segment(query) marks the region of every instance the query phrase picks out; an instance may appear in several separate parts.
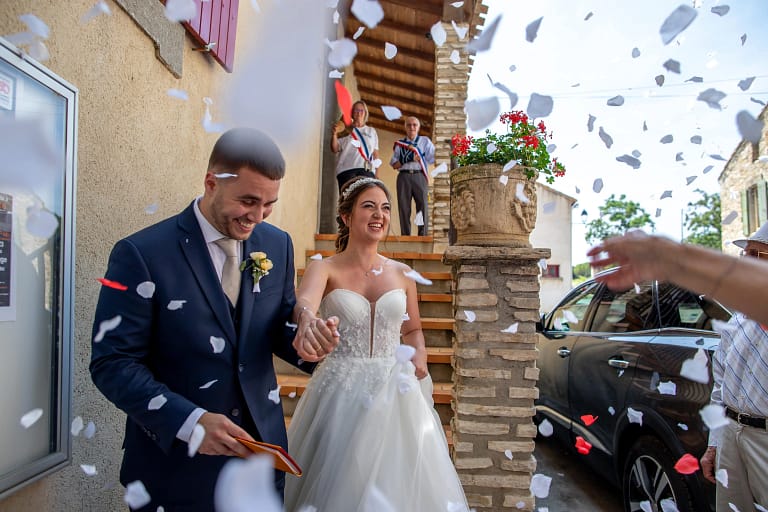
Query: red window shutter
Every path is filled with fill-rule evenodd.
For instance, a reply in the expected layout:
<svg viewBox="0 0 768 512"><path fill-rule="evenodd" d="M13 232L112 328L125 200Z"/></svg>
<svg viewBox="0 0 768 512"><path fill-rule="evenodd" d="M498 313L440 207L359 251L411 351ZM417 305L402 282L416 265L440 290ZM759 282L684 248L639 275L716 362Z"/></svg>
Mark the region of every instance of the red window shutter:
<svg viewBox="0 0 768 512"><path fill-rule="evenodd" d="M214 43L211 47L210 53L228 72L232 72L233 68L239 0L194 0L197 7L197 16L183 25L191 35L201 46L205 47Z"/></svg>

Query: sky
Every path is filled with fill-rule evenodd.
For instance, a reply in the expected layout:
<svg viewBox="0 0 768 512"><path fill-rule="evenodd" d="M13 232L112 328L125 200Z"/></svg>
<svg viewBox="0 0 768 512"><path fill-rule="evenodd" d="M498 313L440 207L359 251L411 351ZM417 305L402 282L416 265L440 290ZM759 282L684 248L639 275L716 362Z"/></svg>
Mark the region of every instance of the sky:
<svg viewBox="0 0 768 512"><path fill-rule="evenodd" d="M718 178L726 162L711 158L716 154L727 160L741 140L735 120L738 111L746 110L755 118L763 107L750 98L768 103L768 0L699 1L684 2L698 11L695 20L668 45L664 45L659 31L664 21L681 2L657 0L629 1L603 0L540 0L532 3L506 0L485 0L488 10L485 26L502 16L490 49L476 56L470 78L468 96L469 100L498 96L502 112L510 110L509 96L491 85L491 81L502 83L519 96L515 109L525 110L532 92L553 97L553 112L543 120L554 135L552 141L557 147L553 153L567 168L566 176L556 181L554 188L579 200L573 212L573 264L587 260L581 212L586 209L588 221L598 217L598 209L610 194L626 194L627 199L637 202L650 214L656 224L656 232L680 240L682 213L688 203L701 197L693 190L700 188L710 193L719 191ZM726 94L718 110L697 99L699 93L711 87ZM641 167L636 170L615 158L639 150ZM526 41L526 25L543 17L535 41ZM597 134L600 126L614 139L609 150ZM669 72L663 65L669 58L680 62L680 73ZM618 95L625 97L623 106L608 106L607 100ZM756 77L746 92L738 88L740 80ZM593 192L593 184L598 177L605 183L600 193ZM714 6L722 11L726 5L730 8L723 17L710 11ZM588 116L595 116L593 132L587 131ZM663 145L659 139L671 134L674 142ZM691 143L691 136L701 135L702 144ZM664 84L659 88L654 77L664 75ZM499 123L489 126L494 131L504 130ZM695 76L703 78L701 83L686 81ZM639 49L639 56L632 58L633 48ZM671 197L661 198L665 191L671 191ZM683 161L676 161L677 154L682 152Z"/></svg>

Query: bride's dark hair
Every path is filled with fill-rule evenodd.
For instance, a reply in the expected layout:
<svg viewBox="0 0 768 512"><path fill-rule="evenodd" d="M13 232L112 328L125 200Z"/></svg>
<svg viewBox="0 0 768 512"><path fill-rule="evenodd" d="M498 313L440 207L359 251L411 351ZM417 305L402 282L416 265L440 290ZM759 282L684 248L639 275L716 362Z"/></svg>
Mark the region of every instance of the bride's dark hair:
<svg viewBox="0 0 768 512"><path fill-rule="evenodd" d="M336 220L338 227L338 232L335 244L337 254L343 252L347 247L349 239L349 226L344 223L342 215L350 216L357 199L362 192L373 187L378 187L383 190L387 198L387 201L391 203L391 197L390 193L382 181L368 177L359 176L351 179L345 183L342 187L338 203ZM365 181L362 183L358 182Z"/></svg>

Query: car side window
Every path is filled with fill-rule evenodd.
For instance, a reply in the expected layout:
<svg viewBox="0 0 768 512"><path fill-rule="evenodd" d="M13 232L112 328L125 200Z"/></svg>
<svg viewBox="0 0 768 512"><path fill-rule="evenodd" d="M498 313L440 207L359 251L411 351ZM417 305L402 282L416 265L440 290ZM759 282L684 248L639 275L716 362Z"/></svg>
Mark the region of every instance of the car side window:
<svg viewBox="0 0 768 512"><path fill-rule="evenodd" d="M585 322L589 307L599 287L598 283L591 283L582 289L578 290L563 303L558 306L549 317L549 321L548 330L555 331L585 331Z"/></svg>
<svg viewBox="0 0 768 512"><path fill-rule="evenodd" d="M659 283L658 289L659 297L659 305L662 327L676 327L706 330L712 330L712 319L727 321L730 317L730 313L717 303L704 296L700 296L669 283Z"/></svg>
<svg viewBox="0 0 768 512"><path fill-rule="evenodd" d="M657 327L649 322L653 306L653 288L651 282L646 282L624 291L617 292L604 288L599 300L591 330L593 332L620 333L637 331Z"/></svg>

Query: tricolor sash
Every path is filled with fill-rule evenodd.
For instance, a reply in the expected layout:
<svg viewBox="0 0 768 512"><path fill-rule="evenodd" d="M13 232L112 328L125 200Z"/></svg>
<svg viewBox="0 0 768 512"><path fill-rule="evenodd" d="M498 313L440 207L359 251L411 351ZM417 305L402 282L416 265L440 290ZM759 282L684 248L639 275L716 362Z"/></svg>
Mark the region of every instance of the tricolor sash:
<svg viewBox="0 0 768 512"><path fill-rule="evenodd" d="M357 148L358 152L366 163L367 164L372 162L371 158L371 154L368 148L363 135L357 127L353 127L350 135L353 139L358 141L360 144Z"/></svg>
<svg viewBox="0 0 768 512"><path fill-rule="evenodd" d="M394 143L396 147L400 146L399 147L405 150L417 153L419 156L419 163L423 174L425 178L428 182L428 172L427 167L424 156L422 152L416 144L417 143L419 136L415 141L411 142L406 138L399 140Z"/></svg>

